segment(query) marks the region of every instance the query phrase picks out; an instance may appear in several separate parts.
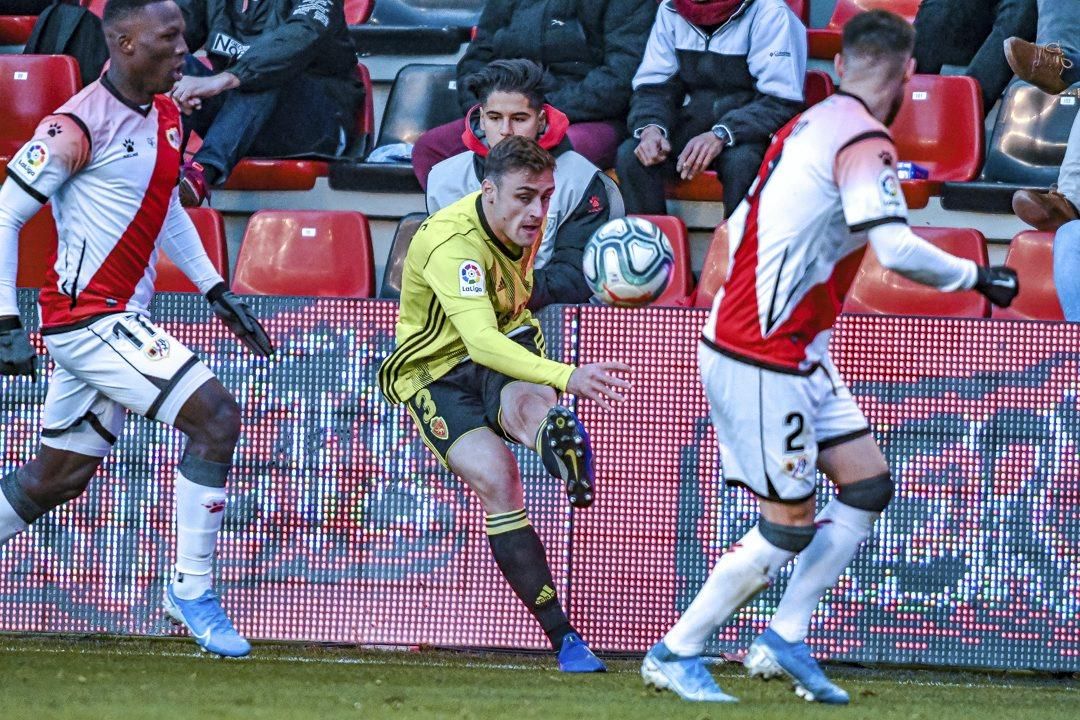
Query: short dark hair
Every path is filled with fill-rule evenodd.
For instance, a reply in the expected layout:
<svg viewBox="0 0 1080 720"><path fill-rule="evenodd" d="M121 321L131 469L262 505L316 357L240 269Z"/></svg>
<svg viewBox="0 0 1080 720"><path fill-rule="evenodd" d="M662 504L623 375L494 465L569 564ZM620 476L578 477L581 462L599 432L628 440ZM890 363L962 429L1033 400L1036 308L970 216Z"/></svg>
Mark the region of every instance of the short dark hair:
<svg viewBox="0 0 1080 720"><path fill-rule="evenodd" d="M540 110L545 101L543 89L544 76L542 68L533 61L526 59L499 59L491 62L480 70L466 77L464 81L466 89L477 96L482 104L486 103L489 96L497 91L524 95L528 100L529 106L534 110Z"/></svg>
<svg viewBox="0 0 1080 720"><path fill-rule="evenodd" d="M485 162L485 178L497 183L504 174L522 170L537 173L555 169L556 161L553 155L542 147L533 139L521 136L511 136L504 139L492 148Z"/></svg>
<svg viewBox="0 0 1080 720"><path fill-rule="evenodd" d="M108 0L102 16L102 21L104 25L108 25L120 20L122 20L144 7L166 1L167 0Z"/></svg>
<svg viewBox="0 0 1080 720"><path fill-rule="evenodd" d="M842 37L843 54L878 59L892 58L906 60L913 52L915 40L915 31L911 24L901 17L885 10L873 10L857 14L844 25Z"/></svg>

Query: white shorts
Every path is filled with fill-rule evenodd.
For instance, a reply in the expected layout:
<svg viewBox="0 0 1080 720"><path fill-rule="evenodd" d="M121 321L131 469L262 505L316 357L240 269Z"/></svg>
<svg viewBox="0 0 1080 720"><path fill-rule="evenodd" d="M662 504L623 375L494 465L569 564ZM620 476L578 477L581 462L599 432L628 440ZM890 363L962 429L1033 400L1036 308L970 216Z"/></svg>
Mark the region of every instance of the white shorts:
<svg viewBox="0 0 1080 720"><path fill-rule="evenodd" d="M702 380L710 406L710 414L718 436L724 477L727 484L744 486L760 497L780 502L800 502L814 495L816 482L816 465L819 451L870 433L867 421L828 356L810 375L791 374L768 369L729 357L701 343L699 353Z"/></svg>
<svg viewBox="0 0 1080 720"><path fill-rule="evenodd" d="M83 327L59 333L44 333L43 340L57 366L49 384L44 407L44 424L41 443L50 447L96 457L107 455L123 428L126 408L148 418L172 425L183 405L213 374L190 350L145 318L134 313L104 315Z"/></svg>

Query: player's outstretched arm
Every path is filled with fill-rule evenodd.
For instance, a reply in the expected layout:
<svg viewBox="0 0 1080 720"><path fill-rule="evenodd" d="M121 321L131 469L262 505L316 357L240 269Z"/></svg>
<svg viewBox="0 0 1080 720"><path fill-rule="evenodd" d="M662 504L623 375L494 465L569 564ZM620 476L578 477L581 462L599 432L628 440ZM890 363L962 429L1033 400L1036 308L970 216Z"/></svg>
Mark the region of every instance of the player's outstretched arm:
<svg viewBox="0 0 1080 720"><path fill-rule="evenodd" d="M601 362L581 366L574 370L565 390L572 394L589 398L606 410L611 411L613 402L621 402L625 396L620 390L628 390L631 386L630 382L613 373L629 373L632 369L622 362Z"/></svg>
<svg viewBox="0 0 1080 720"><path fill-rule="evenodd" d="M267 334L246 303L229 290L223 281L205 293L213 311L248 348L253 353L266 358L274 353L274 347Z"/></svg>

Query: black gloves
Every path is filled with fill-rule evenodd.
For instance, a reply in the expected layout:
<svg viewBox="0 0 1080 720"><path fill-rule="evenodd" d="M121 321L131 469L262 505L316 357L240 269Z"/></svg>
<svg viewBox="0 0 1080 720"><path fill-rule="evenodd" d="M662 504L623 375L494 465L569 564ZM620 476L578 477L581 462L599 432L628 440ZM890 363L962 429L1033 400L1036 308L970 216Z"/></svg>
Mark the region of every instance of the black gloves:
<svg viewBox="0 0 1080 720"><path fill-rule="evenodd" d="M249 307L227 288L223 281L214 286L206 295L213 311L248 348L254 354L265 357L274 354L274 347L262 326L252 313Z"/></svg>
<svg viewBox="0 0 1080 720"><path fill-rule="evenodd" d="M1001 307L1008 307L1019 292L1019 286L1017 274L1014 270L1005 266L978 267L978 274L974 289L984 295L995 305Z"/></svg>
<svg viewBox="0 0 1080 720"><path fill-rule="evenodd" d="M0 317L0 375L29 375L36 382L36 353L31 345L27 334L21 324L21 320L16 316Z"/></svg>

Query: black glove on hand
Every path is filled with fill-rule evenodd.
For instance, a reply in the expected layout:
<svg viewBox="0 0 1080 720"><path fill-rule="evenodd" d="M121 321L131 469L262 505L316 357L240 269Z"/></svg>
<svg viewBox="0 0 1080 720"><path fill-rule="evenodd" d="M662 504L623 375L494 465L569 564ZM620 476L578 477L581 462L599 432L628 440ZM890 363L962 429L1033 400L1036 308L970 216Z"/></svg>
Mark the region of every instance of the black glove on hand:
<svg viewBox="0 0 1080 720"><path fill-rule="evenodd" d="M213 311L246 346L254 354L265 357L274 354L274 347L264 329L252 313L248 305L241 300L222 282L214 286L206 295Z"/></svg>
<svg viewBox="0 0 1080 720"><path fill-rule="evenodd" d="M978 267L978 274L974 289L982 294L998 307L1008 307L1019 292L1019 286L1017 274L1014 270L1005 266Z"/></svg>
<svg viewBox="0 0 1080 720"><path fill-rule="evenodd" d="M36 353L31 345L27 334L23 328L19 317L7 317L0 320L0 375L29 375L36 382Z"/></svg>

